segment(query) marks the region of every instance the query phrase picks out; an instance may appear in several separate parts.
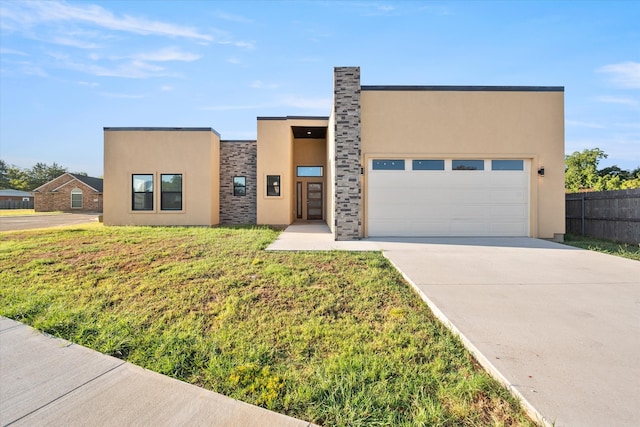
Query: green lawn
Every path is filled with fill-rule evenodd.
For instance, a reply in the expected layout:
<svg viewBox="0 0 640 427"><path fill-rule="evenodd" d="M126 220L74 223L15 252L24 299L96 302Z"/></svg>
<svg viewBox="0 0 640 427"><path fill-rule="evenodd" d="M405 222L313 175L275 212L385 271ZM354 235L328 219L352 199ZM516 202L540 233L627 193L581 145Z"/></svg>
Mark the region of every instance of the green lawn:
<svg viewBox="0 0 640 427"><path fill-rule="evenodd" d="M596 251L640 261L640 245L632 245L614 242L609 240L600 239L576 235L566 234L564 243L576 247Z"/></svg>
<svg viewBox="0 0 640 427"><path fill-rule="evenodd" d="M59 214L63 211L41 212L37 212L33 209L0 209L0 216L13 216L32 215L36 215Z"/></svg>
<svg viewBox="0 0 640 427"><path fill-rule="evenodd" d="M262 251L279 233L265 228L167 228L94 226L19 232L0 233L0 314L30 324L36 328L161 373L249 402L325 426L443 426L533 425L510 394L477 365L458 340L434 318L428 308L380 253L276 253Z"/></svg>

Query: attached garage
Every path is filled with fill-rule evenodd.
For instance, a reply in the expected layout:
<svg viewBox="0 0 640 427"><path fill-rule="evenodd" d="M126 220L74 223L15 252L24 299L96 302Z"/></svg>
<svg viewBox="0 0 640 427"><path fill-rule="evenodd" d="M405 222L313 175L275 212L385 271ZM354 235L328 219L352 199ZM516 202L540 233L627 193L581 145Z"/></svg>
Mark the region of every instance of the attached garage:
<svg viewBox="0 0 640 427"><path fill-rule="evenodd" d="M396 236L400 237L471 236L529 236L530 194L530 161L526 159L443 159L387 158L383 159L369 159L367 170L367 227L369 237Z"/></svg>

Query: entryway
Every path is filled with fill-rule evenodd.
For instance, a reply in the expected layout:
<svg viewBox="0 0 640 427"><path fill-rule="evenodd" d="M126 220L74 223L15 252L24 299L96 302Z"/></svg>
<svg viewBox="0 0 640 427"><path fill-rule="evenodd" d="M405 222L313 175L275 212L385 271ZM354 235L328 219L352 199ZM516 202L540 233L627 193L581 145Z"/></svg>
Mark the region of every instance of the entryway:
<svg viewBox="0 0 640 427"><path fill-rule="evenodd" d="M296 215L297 219L306 220L322 220L323 218L324 199L323 192L323 183L319 182L297 182L296 207Z"/></svg>

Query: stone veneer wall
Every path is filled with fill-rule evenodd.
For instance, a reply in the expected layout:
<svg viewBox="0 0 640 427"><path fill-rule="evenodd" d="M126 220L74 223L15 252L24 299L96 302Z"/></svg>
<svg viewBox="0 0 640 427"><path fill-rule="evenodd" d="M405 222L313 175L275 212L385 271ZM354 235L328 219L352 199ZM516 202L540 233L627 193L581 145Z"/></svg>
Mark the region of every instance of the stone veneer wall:
<svg viewBox="0 0 640 427"><path fill-rule="evenodd" d="M361 154L360 127L361 123L360 82L360 67L335 67L334 72L334 103L335 125L335 185L334 189L335 205L335 240L356 240L362 237L362 227Z"/></svg>
<svg viewBox="0 0 640 427"><path fill-rule="evenodd" d="M220 224L256 224L257 170L257 141L220 141ZM246 176L246 196L233 196L233 176Z"/></svg>

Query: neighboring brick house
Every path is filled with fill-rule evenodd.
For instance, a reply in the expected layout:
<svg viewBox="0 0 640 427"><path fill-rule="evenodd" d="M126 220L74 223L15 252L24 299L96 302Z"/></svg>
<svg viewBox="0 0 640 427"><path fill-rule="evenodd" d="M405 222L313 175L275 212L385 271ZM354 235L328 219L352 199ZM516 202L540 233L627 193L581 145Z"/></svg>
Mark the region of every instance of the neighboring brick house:
<svg viewBox="0 0 640 427"><path fill-rule="evenodd" d="M64 174L42 185L34 190L34 207L36 212L60 211L67 212L85 211L90 212L102 212L103 204L103 179L68 173Z"/></svg>

